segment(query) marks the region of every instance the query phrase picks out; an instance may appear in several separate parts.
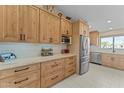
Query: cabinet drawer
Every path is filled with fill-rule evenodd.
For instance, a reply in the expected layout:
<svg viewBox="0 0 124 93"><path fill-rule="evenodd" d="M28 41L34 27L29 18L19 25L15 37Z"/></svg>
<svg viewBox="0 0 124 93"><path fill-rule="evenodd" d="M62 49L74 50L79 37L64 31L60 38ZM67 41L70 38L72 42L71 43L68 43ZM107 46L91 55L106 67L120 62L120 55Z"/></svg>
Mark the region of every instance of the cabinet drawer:
<svg viewBox="0 0 124 93"><path fill-rule="evenodd" d="M0 80L0 87L22 87L34 81L39 80L40 82L40 70L35 70L37 71L34 71L26 73L19 75L17 75L5 78Z"/></svg>
<svg viewBox="0 0 124 93"><path fill-rule="evenodd" d="M65 70L65 77L67 77L73 74L73 72L74 74L76 70L75 66L71 67L70 67L66 69Z"/></svg>
<svg viewBox="0 0 124 93"><path fill-rule="evenodd" d="M57 60L45 63L41 64L42 74L40 74L44 77L45 76L51 75L63 70L64 68L64 60L62 58L61 60Z"/></svg>
<svg viewBox="0 0 124 93"><path fill-rule="evenodd" d="M29 65L15 68L6 70L0 71L0 79L10 76L22 74L27 72L40 69L40 64L32 64L34 65Z"/></svg>
<svg viewBox="0 0 124 93"><path fill-rule="evenodd" d="M36 81L34 81L24 86L21 86L21 88L40 88L40 81L38 80Z"/></svg>
<svg viewBox="0 0 124 93"><path fill-rule="evenodd" d="M49 87L53 85L58 82L64 78L64 73L62 72L63 73L58 73L44 79L45 81L45 87Z"/></svg>
<svg viewBox="0 0 124 93"><path fill-rule="evenodd" d="M66 58L65 61L66 63L70 62L74 62L75 61L75 57L68 57L70 58Z"/></svg>

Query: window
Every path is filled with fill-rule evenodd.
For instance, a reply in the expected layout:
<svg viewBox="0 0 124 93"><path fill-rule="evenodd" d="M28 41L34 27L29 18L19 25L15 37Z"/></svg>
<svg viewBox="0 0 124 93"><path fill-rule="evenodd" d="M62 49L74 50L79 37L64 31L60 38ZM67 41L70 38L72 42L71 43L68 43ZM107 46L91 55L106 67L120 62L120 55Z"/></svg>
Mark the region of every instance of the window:
<svg viewBox="0 0 124 93"><path fill-rule="evenodd" d="M124 49L124 36L113 36L109 37L101 37L101 41L100 39L101 43L100 45L101 47L102 48L109 48L120 49Z"/></svg>
<svg viewBox="0 0 124 93"><path fill-rule="evenodd" d="M113 46L113 37L101 37L101 48L112 48Z"/></svg>
<svg viewBox="0 0 124 93"><path fill-rule="evenodd" d="M114 39L115 39L114 42L114 48L119 49L124 49L124 36L115 36Z"/></svg>

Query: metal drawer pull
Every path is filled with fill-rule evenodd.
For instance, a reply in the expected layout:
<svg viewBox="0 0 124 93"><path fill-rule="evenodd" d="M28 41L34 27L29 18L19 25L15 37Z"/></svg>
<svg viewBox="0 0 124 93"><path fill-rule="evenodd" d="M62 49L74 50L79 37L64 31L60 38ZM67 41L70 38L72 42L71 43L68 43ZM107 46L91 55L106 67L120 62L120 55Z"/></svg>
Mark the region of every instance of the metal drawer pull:
<svg viewBox="0 0 124 93"><path fill-rule="evenodd" d="M24 79L19 81L15 81L14 84L17 84L28 80L30 78L26 78Z"/></svg>
<svg viewBox="0 0 124 93"><path fill-rule="evenodd" d="M28 67L23 69L17 70L15 70L15 72L19 72L24 70L28 70L30 68Z"/></svg>
<svg viewBox="0 0 124 93"><path fill-rule="evenodd" d="M22 34L20 34L20 40L22 40Z"/></svg>
<svg viewBox="0 0 124 93"><path fill-rule="evenodd" d="M58 79L58 75L50 79L52 80L56 79L57 77Z"/></svg>

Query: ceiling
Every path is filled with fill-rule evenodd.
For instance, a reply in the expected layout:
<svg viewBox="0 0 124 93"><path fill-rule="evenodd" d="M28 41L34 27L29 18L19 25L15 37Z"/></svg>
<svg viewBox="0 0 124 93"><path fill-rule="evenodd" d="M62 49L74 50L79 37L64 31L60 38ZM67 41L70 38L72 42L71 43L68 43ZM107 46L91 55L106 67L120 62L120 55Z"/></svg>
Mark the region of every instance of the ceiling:
<svg viewBox="0 0 124 93"><path fill-rule="evenodd" d="M90 29L91 31L93 30L97 30L101 32L108 31L112 29L110 28L115 29L124 28L124 5L107 5L109 6L105 5L57 5L56 8L61 11L67 16L73 17L71 18L74 20L81 19L86 20L91 27ZM109 20L113 21L111 23L107 23L108 19Z"/></svg>

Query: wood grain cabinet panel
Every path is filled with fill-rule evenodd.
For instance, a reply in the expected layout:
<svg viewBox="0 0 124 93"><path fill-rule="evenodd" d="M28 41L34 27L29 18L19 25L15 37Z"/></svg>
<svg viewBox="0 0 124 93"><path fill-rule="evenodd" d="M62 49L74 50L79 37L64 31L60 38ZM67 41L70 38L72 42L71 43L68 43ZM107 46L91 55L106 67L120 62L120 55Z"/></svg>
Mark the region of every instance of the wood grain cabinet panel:
<svg viewBox="0 0 124 93"><path fill-rule="evenodd" d="M22 74L18 75L5 78L1 80L0 81L0 86L5 87L9 87L7 88L12 87L21 87L30 83L33 81L40 80L40 70L35 70L37 71L34 71Z"/></svg>
<svg viewBox="0 0 124 93"><path fill-rule="evenodd" d="M4 19L3 21L4 17L4 6L1 5L0 8L0 40L1 42L4 38L4 26L3 28L4 24L3 26L4 22Z"/></svg>
<svg viewBox="0 0 124 93"><path fill-rule="evenodd" d="M48 87L54 84L64 78L64 60L62 59L58 60L50 61L49 62L43 63L41 65L41 87Z"/></svg>
<svg viewBox="0 0 124 93"><path fill-rule="evenodd" d="M56 44L60 43L60 18L51 14L47 13L46 11L40 10L40 42L43 43L51 43Z"/></svg>
<svg viewBox="0 0 124 93"><path fill-rule="evenodd" d="M64 18L61 18L61 35L67 35L72 36L72 23L68 20Z"/></svg>
<svg viewBox="0 0 124 93"><path fill-rule="evenodd" d="M20 6L19 11L20 15L19 13L20 16L19 17L20 21L19 19L19 29L21 35L22 33L22 39L23 41L32 42L38 42L39 40L39 9L33 6L26 6L22 5L24 6Z"/></svg>
<svg viewBox="0 0 124 93"><path fill-rule="evenodd" d="M50 37L49 28L48 30L49 26L49 14L46 12L42 10L40 10L40 42L43 43L50 43Z"/></svg>
<svg viewBox="0 0 124 93"><path fill-rule="evenodd" d="M41 81L37 80L32 82L31 83L20 87L21 88L40 88L40 82Z"/></svg>
<svg viewBox="0 0 124 93"><path fill-rule="evenodd" d="M76 63L75 65L76 61L75 63L75 57L69 57L71 58L66 58L65 61L65 67L64 72L65 70L64 74L65 72L65 77L67 77L71 75L76 72Z"/></svg>
<svg viewBox="0 0 124 93"><path fill-rule="evenodd" d="M80 35L87 36L89 36L89 26L87 24L80 21L79 23L79 27Z"/></svg>
<svg viewBox="0 0 124 93"><path fill-rule="evenodd" d="M110 67L119 69L124 70L124 59L123 55L115 54L110 54L104 53L106 54L102 54L102 60L101 58L102 62L102 65L109 66Z"/></svg>
<svg viewBox="0 0 124 93"><path fill-rule="evenodd" d="M91 32L90 33L90 45L93 45L98 46L99 44L99 32L95 31Z"/></svg>
<svg viewBox="0 0 124 93"><path fill-rule="evenodd" d="M51 21L52 23L51 22L52 28L52 33L51 31L52 35L51 33L52 37L51 35L52 41L52 43L57 44L61 43L60 42L60 18L53 16L51 16L53 21Z"/></svg>
<svg viewBox="0 0 124 93"><path fill-rule="evenodd" d="M18 41L19 34L18 30L19 18L19 6L13 5L8 5L4 7L4 19L3 17L4 21L4 40L7 41Z"/></svg>
<svg viewBox="0 0 124 93"><path fill-rule="evenodd" d="M0 79L11 76L16 75L17 75L29 72L29 71L38 70L40 69L40 64L35 64L31 65L23 66L11 69L5 70L1 70L0 73Z"/></svg>
<svg viewBox="0 0 124 93"><path fill-rule="evenodd" d="M12 87L35 87L33 88L38 87L40 87L40 64L34 64L32 65L24 66L11 69L0 71L0 87L9 87L7 88Z"/></svg>

